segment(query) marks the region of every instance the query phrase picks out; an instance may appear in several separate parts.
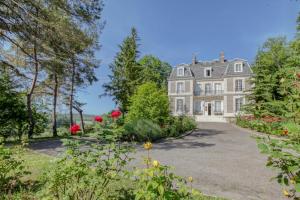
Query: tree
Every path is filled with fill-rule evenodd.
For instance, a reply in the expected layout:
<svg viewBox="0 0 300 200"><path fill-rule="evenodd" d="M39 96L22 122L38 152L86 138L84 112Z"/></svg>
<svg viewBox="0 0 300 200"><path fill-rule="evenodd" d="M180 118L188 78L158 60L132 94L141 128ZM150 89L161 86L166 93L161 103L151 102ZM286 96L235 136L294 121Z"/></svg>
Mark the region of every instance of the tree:
<svg viewBox="0 0 300 200"><path fill-rule="evenodd" d="M148 119L155 123L160 124L158 125L163 125L169 115L169 102L165 89L160 89L155 82L147 82L138 87L136 94L131 97L130 99L131 105L130 104L128 115L126 116L126 120L128 121L132 121L140 119Z"/></svg>
<svg viewBox="0 0 300 200"><path fill-rule="evenodd" d="M114 101L119 104L123 112L127 112L130 104L129 99L134 93L137 87L141 82L141 78L140 74L141 68L137 60L139 55L138 46L138 41L139 39L135 28L131 28L131 34L127 37L126 37L122 44L119 46L120 50L117 54L112 64L109 66L113 74L109 76L110 82L103 85L105 91L103 95L106 96L106 95L113 96Z"/></svg>
<svg viewBox="0 0 300 200"><path fill-rule="evenodd" d="M26 118L26 106L21 95L16 91L17 87L17 86L13 84L8 75L0 73L0 135L1 135L5 137L17 135L21 136L22 132L23 126L27 119Z"/></svg>
<svg viewBox="0 0 300 200"><path fill-rule="evenodd" d="M155 82L159 87L165 86L166 88L167 84L167 79L172 69L172 67L167 63L160 60L156 57L151 55L147 55L143 57L138 61L142 69L141 75L143 83L144 82L150 82L148 81Z"/></svg>
<svg viewBox="0 0 300 200"><path fill-rule="evenodd" d="M44 75L41 70L53 76L55 85L53 94L55 96L60 89L55 86L60 81L55 81L60 75L64 81L66 77L66 73L58 75L59 66L64 66L64 73L69 66L70 60L74 60L78 63L92 63L83 56L92 55L87 53L82 56L83 50L88 49L86 52L94 51L90 46L95 46L97 37L101 30L102 26L99 22L103 5L101 0L88 0L84 1L80 0L70 1L69 0L47 1L24 0L16 1L5 0L0 2L0 40L6 44L3 46L12 46L21 51L24 55L25 64L20 71L20 65L10 61L4 56L0 56L0 62L5 65L11 68L12 72L25 77L32 82L27 88L27 104L28 116L30 124L28 133L30 138L32 136L35 124L32 105L33 98L37 84L46 82L46 80L39 80L40 74ZM93 76L93 70L84 70L89 78ZM31 76L27 76L26 69L30 72ZM89 45L85 45L88 40ZM84 43L85 47L81 48ZM44 69L47 65L48 69ZM57 106L53 105L53 109ZM54 99L53 104L56 104ZM82 76L83 79L87 77ZM54 126L54 133L56 129Z"/></svg>
<svg viewBox="0 0 300 200"><path fill-rule="evenodd" d="M286 63L290 53L288 49L288 45L285 38L271 38L266 41L263 46L258 52L254 65L252 68L255 75L251 81L255 86L248 97L251 103L245 108L249 111L252 112L257 116L259 116L271 113L281 115L280 111L274 102L275 101L280 100L284 97L278 89L281 80L281 76L279 71L285 68Z"/></svg>

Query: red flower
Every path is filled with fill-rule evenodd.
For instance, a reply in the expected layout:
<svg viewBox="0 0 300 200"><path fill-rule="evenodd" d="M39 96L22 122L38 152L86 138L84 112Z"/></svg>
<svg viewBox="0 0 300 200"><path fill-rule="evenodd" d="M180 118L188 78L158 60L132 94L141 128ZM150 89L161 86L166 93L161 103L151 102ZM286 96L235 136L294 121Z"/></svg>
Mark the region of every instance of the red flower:
<svg viewBox="0 0 300 200"><path fill-rule="evenodd" d="M101 123L103 120L104 119L100 116L95 116L94 120Z"/></svg>
<svg viewBox="0 0 300 200"><path fill-rule="evenodd" d="M112 118L116 118L120 117L122 113L120 113L122 112L118 110L114 110L113 112L112 110L111 116Z"/></svg>
<svg viewBox="0 0 300 200"><path fill-rule="evenodd" d="M298 78L300 78L300 72L298 72L297 75Z"/></svg>
<svg viewBox="0 0 300 200"><path fill-rule="evenodd" d="M80 126L76 124L75 124L70 127L70 131L72 135L76 135L77 132L80 131Z"/></svg>

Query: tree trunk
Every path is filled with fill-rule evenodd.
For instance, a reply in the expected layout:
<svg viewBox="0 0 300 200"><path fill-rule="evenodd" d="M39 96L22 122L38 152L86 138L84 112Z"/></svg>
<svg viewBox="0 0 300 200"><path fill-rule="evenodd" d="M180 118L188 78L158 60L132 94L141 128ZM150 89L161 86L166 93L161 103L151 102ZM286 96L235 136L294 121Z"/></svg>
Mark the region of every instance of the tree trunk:
<svg viewBox="0 0 300 200"><path fill-rule="evenodd" d="M81 110L79 110L80 118L81 122L82 132L84 135L85 130L83 116L83 111Z"/></svg>
<svg viewBox="0 0 300 200"><path fill-rule="evenodd" d="M83 134L85 130L85 129L83 117L83 110L80 109L80 107L74 106L73 108L79 113L80 117L81 124L82 130Z"/></svg>
<svg viewBox="0 0 300 200"><path fill-rule="evenodd" d="M53 98L53 105L52 122L52 129L53 137L56 137L57 135L57 121L56 110L57 104L58 88L58 79L56 71L54 74L54 81Z"/></svg>
<svg viewBox="0 0 300 200"><path fill-rule="evenodd" d="M70 118L70 125L71 127L74 123L73 116L73 99L74 89L75 73L75 64L73 59L72 62L72 71L71 86L70 97L69 102Z"/></svg>
<svg viewBox="0 0 300 200"><path fill-rule="evenodd" d="M27 94L27 111L28 115L29 123L28 137L31 138L32 138L34 131L35 124L35 120L33 116L32 105L32 97L36 84L38 76L39 70L39 66L37 56L36 46L35 44L33 49L34 57L34 62L35 66L34 75L32 82L31 87L28 93Z"/></svg>

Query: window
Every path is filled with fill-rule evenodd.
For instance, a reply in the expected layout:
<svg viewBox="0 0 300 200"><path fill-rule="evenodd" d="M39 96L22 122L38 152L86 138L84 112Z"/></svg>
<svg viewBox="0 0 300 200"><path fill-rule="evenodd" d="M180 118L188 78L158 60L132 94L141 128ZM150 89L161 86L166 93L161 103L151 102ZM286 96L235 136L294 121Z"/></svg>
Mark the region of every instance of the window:
<svg viewBox="0 0 300 200"><path fill-rule="evenodd" d="M215 83L215 94L222 94L222 87L221 83Z"/></svg>
<svg viewBox="0 0 300 200"><path fill-rule="evenodd" d="M184 67L179 67L177 70L177 76L184 76Z"/></svg>
<svg viewBox="0 0 300 200"><path fill-rule="evenodd" d="M209 83L205 84L205 95L210 95L212 91L211 90L211 85L212 84Z"/></svg>
<svg viewBox="0 0 300 200"><path fill-rule="evenodd" d="M237 79L239 80L235 80L235 91L238 91L236 92L241 91L243 90L243 80L241 79Z"/></svg>
<svg viewBox="0 0 300 200"><path fill-rule="evenodd" d="M235 111L237 112L241 111L241 108L243 104L243 98L242 97L240 98L236 98L235 101Z"/></svg>
<svg viewBox="0 0 300 200"><path fill-rule="evenodd" d="M242 65L244 64L240 63L235 63L234 72L242 72L243 68L242 70Z"/></svg>
<svg viewBox="0 0 300 200"><path fill-rule="evenodd" d="M176 112L179 113L183 113L183 99L177 99L176 106Z"/></svg>
<svg viewBox="0 0 300 200"><path fill-rule="evenodd" d="M205 72L204 76L207 77L211 77L211 70L212 72L211 68L205 68L204 72Z"/></svg>
<svg viewBox="0 0 300 200"><path fill-rule="evenodd" d="M221 101L215 101L215 110L214 108L215 112L222 112L221 103Z"/></svg>
<svg viewBox="0 0 300 200"><path fill-rule="evenodd" d="M201 89L202 91L201 86L201 84L200 83L196 83L195 90L195 94L196 96L200 96L201 94Z"/></svg>
<svg viewBox="0 0 300 200"><path fill-rule="evenodd" d="M197 100L195 100L194 107L194 112L197 113L201 113L202 111L201 103L203 103L201 101Z"/></svg>
<svg viewBox="0 0 300 200"><path fill-rule="evenodd" d="M177 82L177 93L184 93L184 83L182 82Z"/></svg>

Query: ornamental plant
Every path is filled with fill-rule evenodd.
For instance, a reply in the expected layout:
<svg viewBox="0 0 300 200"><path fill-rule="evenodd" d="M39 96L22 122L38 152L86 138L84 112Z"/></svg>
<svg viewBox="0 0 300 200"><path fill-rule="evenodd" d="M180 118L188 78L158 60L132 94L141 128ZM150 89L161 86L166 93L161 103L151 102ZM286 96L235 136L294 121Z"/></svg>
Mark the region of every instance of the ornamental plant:
<svg viewBox="0 0 300 200"><path fill-rule="evenodd" d="M72 135L76 135L79 130L80 132L80 126L77 124L75 124L70 127L70 131Z"/></svg>
<svg viewBox="0 0 300 200"><path fill-rule="evenodd" d="M287 197L295 200L300 198L300 156L299 158L300 152L300 132L298 137L294 138L278 139L279 138L274 139L262 137L257 138L258 144L259 150L260 148L261 153L268 155L268 161L266 166L271 168L279 170L278 176L274 177L277 181L283 188L282 193ZM283 133L286 137L289 134L284 129Z"/></svg>
<svg viewBox="0 0 300 200"><path fill-rule="evenodd" d="M101 123L103 120L104 119L100 116L95 116L94 119L94 121Z"/></svg>
<svg viewBox="0 0 300 200"><path fill-rule="evenodd" d="M133 150L130 144L124 143L121 144L118 135L119 128L115 122L107 122L103 127L102 131L98 133L98 140L91 143L79 141L64 140L64 144L67 149L65 153L61 158L57 159L53 165L45 172L42 178L42 182L43 186L41 190L38 194L38 198L55 199L70 199L77 200L86 199L93 200L120 199L124 195L127 197L123 199L132 199L128 193L124 194L119 191L130 191L127 185L118 185L119 182L126 181L127 170L124 168L131 159L129 155Z"/></svg>
<svg viewBox="0 0 300 200"><path fill-rule="evenodd" d="M188 180L190 184L190 188L186 183L188 182L183 178L178 176L171 172L171 167L162 164L157 160L152 160L150 156L150 151L153 147L150 142L146 142L143 146L148 152L147 156L145 159L145 168L137 169L133 172L133 180L136 186L134 189L135 200L151 200L155 199L164 200L171 200L194 199L200 199L202 196L200 192L192 188L192 177L189 177Z"/></svg>

